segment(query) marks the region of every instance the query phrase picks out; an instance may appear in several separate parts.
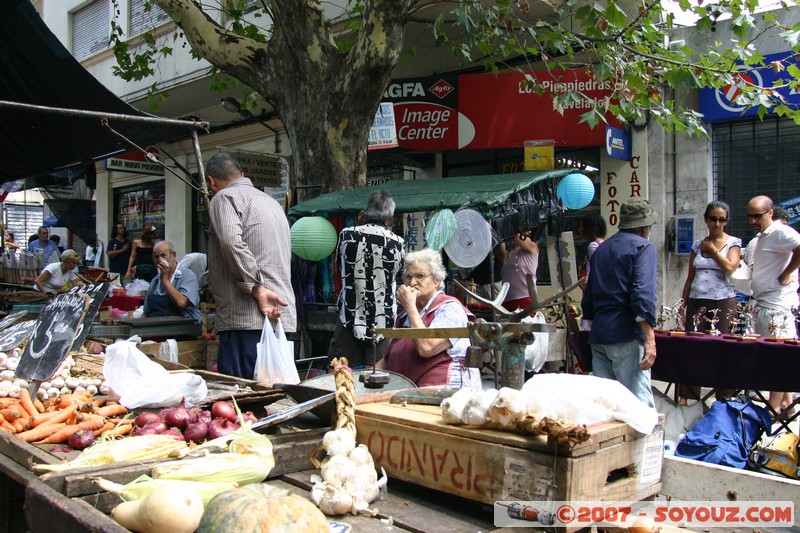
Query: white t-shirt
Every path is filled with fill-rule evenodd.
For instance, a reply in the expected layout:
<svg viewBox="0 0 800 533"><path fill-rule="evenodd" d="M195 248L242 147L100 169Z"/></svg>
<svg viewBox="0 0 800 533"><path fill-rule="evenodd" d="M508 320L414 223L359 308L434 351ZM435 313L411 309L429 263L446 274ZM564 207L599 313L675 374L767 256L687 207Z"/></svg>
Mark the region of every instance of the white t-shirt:
<svg viewBox="0 0 800 533"><path fill-rule="evenodd" d="M52 263L44 267L43 272L48 271L52 276L42 283L48 293L49 292L58 293L60 289L66 285L68 281L73 281L78 279L73 269L66 272L62 272L61 267L61 262ZM38 287L34 283L34 288L38 290Z"/></svg>
<svg viewBox="0 0 800 533"><path fill-rule="evenodd" d="M800 233L779 221L775 221L764 231L759 236L754 255L753 262L751 287L753 291L753 296L762 307L781 309L789 312L792 307L797 307L799 302L797 293L798 285L797 277L787 285L780 284L778 277L790 262L794 249L800 246Z"/></svg>

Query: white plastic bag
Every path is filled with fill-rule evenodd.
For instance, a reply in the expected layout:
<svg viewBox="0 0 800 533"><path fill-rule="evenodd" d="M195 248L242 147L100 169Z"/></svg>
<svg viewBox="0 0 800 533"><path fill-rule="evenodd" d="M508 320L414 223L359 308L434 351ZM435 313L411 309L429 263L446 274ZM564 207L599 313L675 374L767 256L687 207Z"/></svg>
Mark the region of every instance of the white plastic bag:
<svg viewBox="0 0 800 533"><path fill-rule="evenodd" d="M749 266L742 260L736 270L726 276L727 285L734 287L738 291L747 295L752 295L751 282L752 272Z"/></svg>
<svg viewBox="0 0 800 533"><path fill-rule="evenodd" d="M265 318L261 339L257 347L257 357L253 380L270 385L277 383L296 384L300 382L299 376L294 361L294 354L292 344L286 339L280 319L278 319L274 331L269 318Z"/></svg>
<svg viewBox="0 0 800 533"><path fill-rule="evenodd" d="M533 332L534 340L533 344L527 346L525 350L525 368L527 371L538 372L547 360L549 348L549 333L545 332ZM541 311L537 311L534 317L525 317L520 321L525 323L542 324L546 323L546 319L544 315Z"/></svg>
<svg viewBox="0 0 800 533"><path fill-rule="evenodd" d="M109 387L119 398L119 403L130 409L141 407L157 408L162 407L177 407L185 396L187 408L205 401L207 394L207 386L203 377L190 373L170 373L159 364L152 361L131 342L119 341L106 348L106 358L103 368L103 375Z"/></svg>

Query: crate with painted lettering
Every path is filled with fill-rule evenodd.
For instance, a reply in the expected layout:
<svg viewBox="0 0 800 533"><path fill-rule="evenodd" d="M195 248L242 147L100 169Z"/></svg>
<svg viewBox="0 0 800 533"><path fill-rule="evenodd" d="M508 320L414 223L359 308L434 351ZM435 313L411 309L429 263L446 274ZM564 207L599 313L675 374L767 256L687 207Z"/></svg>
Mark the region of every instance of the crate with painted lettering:
<svg viewBox="0 0 800 533"><path fill-rule="evenodd" d="M439 406L379 403L356 406L356 422L359 442L367 445L378 465L385 468L389 476L487 504L505 500L530 501L639 501L655 495L660 490L663 458L663 430L659 425L651 435L642 435L625 423L613 422L589 427L590 440L581 444L559 445L549 443L546 435L535 436L444 424Z"/></svg>

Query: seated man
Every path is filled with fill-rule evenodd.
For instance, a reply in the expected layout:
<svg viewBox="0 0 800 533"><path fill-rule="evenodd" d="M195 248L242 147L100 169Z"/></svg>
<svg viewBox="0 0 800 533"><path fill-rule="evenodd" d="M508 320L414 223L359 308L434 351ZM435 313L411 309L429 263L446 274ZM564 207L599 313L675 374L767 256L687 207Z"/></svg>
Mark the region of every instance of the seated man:
<svg viewBox="0 0 800 533"><path fill-rule="evenodd" d="M168 241L161 241L153 247L153 259L158 275L153 278L148 289L144 302L144 315L149 317L172 316L181 316L194 319L197 323L201 323L201 315L197 307L199 300L198 280L191 270L177 268L176 252L172 243Z"/></svg>

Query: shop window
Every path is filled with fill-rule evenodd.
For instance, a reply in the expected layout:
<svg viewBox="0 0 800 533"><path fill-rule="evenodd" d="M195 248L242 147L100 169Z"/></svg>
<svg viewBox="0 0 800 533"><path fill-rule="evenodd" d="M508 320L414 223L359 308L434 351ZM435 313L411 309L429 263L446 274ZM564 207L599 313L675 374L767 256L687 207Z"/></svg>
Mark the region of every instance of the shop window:
<svg viewBox="0 0 800 533"><path fill-rule="evenodd" d="M162 181L157 184L144 184L115 190L114 201L116 220L125 225L131 238L136 238L146 224L151 224L156 227L158 238L164 238L165 220L165 188Z"/></svg>
<svg viewBox="0 0 800 533"><path fill-rule="evenodd" d="M151 30L162 24L167 22L171 19L166 13L151 0L130 0L130 36L136 36ZM149 9L146 8L149 2Z"/></svg>
<svg viewBox="0 0 800 533"><path fill-rule="evenodd" d="M731 205L731 220L726 231L730 234L742 238L746 244L754 235L746 217L746 205L753 196L768 195L775 203L800 196L800 152L796 149L800 141L800 127L790 119L770 117L763 120L751 119L713 124L713 196Z"/></svg>
<svg viewBox="0 0 800 533"><path fill-rule="evenodd" d="M111 7L109 0L97 0L71 13L72 25L72 54L79 61L103 51L109 47Z"/></svg>

